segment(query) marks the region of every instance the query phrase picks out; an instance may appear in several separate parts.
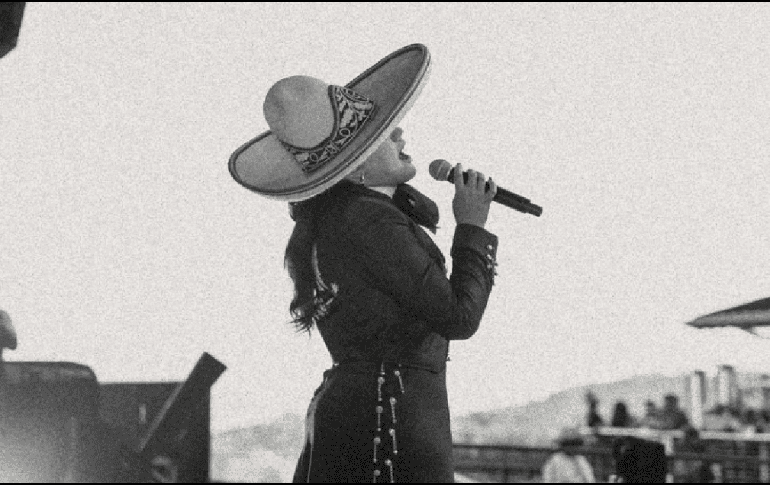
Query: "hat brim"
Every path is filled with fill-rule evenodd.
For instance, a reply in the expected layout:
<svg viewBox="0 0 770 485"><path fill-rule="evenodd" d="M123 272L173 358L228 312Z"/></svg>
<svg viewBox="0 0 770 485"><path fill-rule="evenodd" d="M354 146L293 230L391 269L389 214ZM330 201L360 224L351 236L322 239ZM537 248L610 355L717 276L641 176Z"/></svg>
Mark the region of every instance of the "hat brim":
<svg viewBox="0 0 770 485"><path fill-rule="evenodd" d="M563 447L580 447L584 445L584 440L581 438L566 438L558 440L558 446Z"/></svg>
<svg viewBox="0 0 770 485"><path fill-rule="evenodd" d="M427 80L430 68L430 55L425 45L413 44L396 51L380 61L345 86L374 101L376 108L372 116L352 141L330 162L311 173L304 173L299 165L271 131L265 132L241 146L231 155L228 166L232 177L245 188L272 199L293 202L310 198L327 190L354 170L369 157L390 134L410 109Z"/></svg>

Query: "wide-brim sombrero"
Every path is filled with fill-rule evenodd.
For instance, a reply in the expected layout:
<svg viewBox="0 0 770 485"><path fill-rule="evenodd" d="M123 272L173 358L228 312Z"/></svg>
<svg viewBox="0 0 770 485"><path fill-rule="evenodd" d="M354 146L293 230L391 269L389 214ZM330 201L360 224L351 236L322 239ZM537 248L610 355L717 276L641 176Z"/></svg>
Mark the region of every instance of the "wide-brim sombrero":
<svg viewBox="0 0 770 485"><path fill-rule="evenodd" d="M376 109L352 140L328 163L309 173L303 171L302 167L273 132L266 131L234 151L229 160L229 170L233 178L245 188L271 199L293 202L304 200L327 190L354 170L369 157L390 134L411 108L427 80L430 68L430 55L426 46L419 44L412 44L396 51L381 60L344 86L351 89L374 102Z"/></svg>

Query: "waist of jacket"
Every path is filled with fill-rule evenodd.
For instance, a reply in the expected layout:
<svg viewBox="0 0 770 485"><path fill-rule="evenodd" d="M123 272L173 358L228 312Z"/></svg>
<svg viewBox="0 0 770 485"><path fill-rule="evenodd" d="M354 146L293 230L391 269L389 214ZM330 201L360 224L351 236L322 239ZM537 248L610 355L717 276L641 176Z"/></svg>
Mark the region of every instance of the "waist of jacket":
<svg viewBox="0 0 770 485"><path fill-rule="evenodd" d="M412 369L428 371L435 374L442 372L447 367L444 361L441 366L433 366L427 363L408 361L391 361L387 360L377 361L351 360L351 361L334 362L332 368L328 371L348 371L358 373L378 373L383 371L389 373L398 369Z"/></svg>

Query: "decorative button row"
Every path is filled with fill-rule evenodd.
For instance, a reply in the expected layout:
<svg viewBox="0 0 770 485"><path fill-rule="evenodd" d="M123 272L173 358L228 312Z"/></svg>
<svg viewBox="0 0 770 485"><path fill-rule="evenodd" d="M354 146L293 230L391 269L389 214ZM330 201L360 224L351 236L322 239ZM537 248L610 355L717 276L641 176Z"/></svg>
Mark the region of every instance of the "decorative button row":
<svg viewBox="0 0 770 485"><path fill-rule="evenodd" d="M395 391L404 394L405 390L402 375L399 369L393 369L392 373L398 382L398 391L392 386L385 386L387 381L386 376L390 371L386 372L384 363L382 363L377 378L377 403L375 407L377 433L373 439L373 462L375 466L373 473L373 484L384 478L389 478L391 483L394 483L394 464L393 460L398 454L396 431L397 420L396 416L398 399L389 393ZM387 427L386 437L391 443L393 449L389 451L384 448L385 442L379 435L383 430L384 413L389 406L392 424ZM380 455L385 452L385 456Z"/></svg>
<svg viewBox="0 0 770 485"><path fill-rule="evenodd" d="M393 464L391 460L385 460L384 464L389 468L390 483L395 483L394 476ZM378 479L382 473L380 469L375 469L373 473L373 483L377 483Z"/></svg>
<svg viewBox="0 0 770 485"><path fill-rule="evenodd" d="M486 266L488 270L492 270L493 269L498 265L491 252L494 248L492 245L487 245L486 247L489 252L491 253L487 253L486 256L487 260L489 260ZM494 275L498 274L496 270L494 270Z"/></svg>

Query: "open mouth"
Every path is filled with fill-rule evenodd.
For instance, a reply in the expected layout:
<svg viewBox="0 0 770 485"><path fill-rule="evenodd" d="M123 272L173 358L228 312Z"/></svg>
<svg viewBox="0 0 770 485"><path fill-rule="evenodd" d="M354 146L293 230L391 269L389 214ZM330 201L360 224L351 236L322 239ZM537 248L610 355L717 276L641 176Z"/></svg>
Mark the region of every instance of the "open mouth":
<svg viewBox="0 0 770 485"><path fill-rule="evenodd" d="M411 157L407 154L406 154L402 151L400 151L398 156L401 161L409 162L411 161Z"/></svg>

